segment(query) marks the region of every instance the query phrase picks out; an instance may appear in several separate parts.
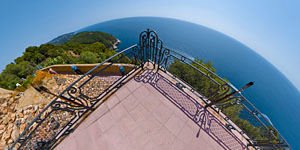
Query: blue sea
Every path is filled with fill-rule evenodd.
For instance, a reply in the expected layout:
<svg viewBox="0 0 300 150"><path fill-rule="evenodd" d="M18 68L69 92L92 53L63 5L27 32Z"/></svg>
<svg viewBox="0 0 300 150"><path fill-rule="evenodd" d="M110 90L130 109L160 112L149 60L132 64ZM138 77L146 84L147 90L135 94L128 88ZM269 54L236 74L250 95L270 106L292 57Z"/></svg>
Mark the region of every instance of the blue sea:
<svg viewBox="0 0 300 150"><path fill-rule="evenodd" d="M82 29L78 31L101 31L110 33L122 41L118 46L119 49L124 49L134 44L138 43L138 37L140 32L148 28L156 31L163 42L165 47L176 50L188 56L201 59L205 61L212 61L217 71L218 75L229 80L235 87L240 88L250 81L255 81L255 85L244 91L242 94L256 106L262 113L266 114L273 124L287 141L294 149L300 149L300 143L298 142L300 138L300 93L288 79L284 75L265 59L246 46L236 40L221 33L203 26L184 21L166 18L150 17L136 17L132 18L127 18L108 21L93 25Z"/></svg>

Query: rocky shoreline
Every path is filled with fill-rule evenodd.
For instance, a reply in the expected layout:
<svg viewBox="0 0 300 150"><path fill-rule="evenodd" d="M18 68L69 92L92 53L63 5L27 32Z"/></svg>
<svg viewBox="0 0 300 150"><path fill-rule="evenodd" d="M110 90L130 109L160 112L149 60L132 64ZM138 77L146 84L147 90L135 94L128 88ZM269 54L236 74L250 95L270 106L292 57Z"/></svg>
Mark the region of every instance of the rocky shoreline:
<svg viewBox="0 0 300 150"><path fill-rule="evenodd" d="M119 47L116 46L121 42L118 38L117 40L114 44L113 42L113 50L115 50Z"/></svg>

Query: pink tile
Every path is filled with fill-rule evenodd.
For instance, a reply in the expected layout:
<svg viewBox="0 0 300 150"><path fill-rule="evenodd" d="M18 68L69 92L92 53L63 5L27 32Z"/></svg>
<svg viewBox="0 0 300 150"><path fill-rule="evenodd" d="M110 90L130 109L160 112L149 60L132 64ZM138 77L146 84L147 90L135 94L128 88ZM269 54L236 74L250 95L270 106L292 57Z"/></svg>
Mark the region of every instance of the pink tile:
<svg viewBox="0 0 300 150"><path fill-rule="evenodd" d="M91 141L91 142L95 143L97 141L95 140L102 136L103 133L102 133L101 129L98 124L99 123L95 122L92 124L86 129L89 134Z"/></svg>
<svg viewBox="0 0 300 150"><path fill-rule="evenodd" d="M105 137L106 141L114 147L116 147L124 137L124 135L122 133L121 128L120 130L119 126L115 125L107 131L103 136Z"/></svg>
<svg viewBox="0 0 300 150"><path fill-rule="evenodd" d="M132 94L128 96L122 103L124 105L128 112L130 112L132 110L139 104L141 99L138 99L133 95Z"/></svg>
<svg viewBox="0 0 300 150"><path fill-rule="evenodd" d="M120 103L114 107L110 112L113 118L116 122L126 115L128 115L128 111L127 111L122 103Z"/></svg>
<svg viewBox="0 0 300 150"><path fill-rule="evenodd" d="M90 147L91 147L91 150L114 150L115 148L116 147L112 147L114 146L110 144L104 137L103 135L102 137L98 138L95 143L92 143ZM81 149L84 150L89 150L87 149Z"/></svg>
<svg viewBox="0 0 300 150"><path fill-rule="evenodd" d="M95 122L100 118L106 113L109 111L108 107L106 103L104 103L101 105L89 116L88 117L78 128L79 128L79 130L85 129L91 124Z"/></svg>
<svg viewBox="0 0 300 150"><path fill-rule="evenodd" d="M78 147L78 149L90 149L90 147L89 147L92 142L91 141L90 136L87 130L83 130L79 132L81 133L80 134L75 136L75 139L77 140L73 141L71 142L75 143L75 141L77 142L76 143Z"/></svg>
<svg viewBox="0 0 300 150"><path fill-rule="evenodd" d="M188 119L186 123L187 126L191 128L193 132L198 132L199 128L200 128L193 120L189 119Z"/></svg>
<svg viewBox="0 0 300 150"><path fill-rule="evenodd" d="M139 125L140 126L144 128L145 130L145 134L148 136L152 136L158 132L159 130L163 125L158 121L151 115L147 118L148 119L142 121Z"/></svg>
<svg viewBox="0 0 300 150"><path fill-rule="evenodd" d="M188 145L187 145L180 140L181 139L176 138L173 143L172 147L170 148L173 150L187 150L188 149Z"/></svg>
<svg viewBox="0 0 300 150"><path fill-rule="evenodd" d="M61 143L54 149L57 150L79 150L77 146L77 144L74 136L69 135L66 139L63 140L63 143Z"/></svg>
<svg viewBox="0 0 300 150"><path fill-rule="evenodd" d="M138 89L133 92L134 94L137 98L142 100L150 94L149 90L143 86L140 86Z"/></svg>
<svg viewBox="0 0 300 150"><path fill-rule="evenodd" d="M132 117L137 123L143 120L147 119L147 117L151 114L142 104L138 104L138 106L136 107L131 111L129 113Z"/></svg>
<svg viewBox="0 0 300 150"><path fill-rule="evenodd" d="M141 86L141 83L139 82L134 81L136 80L133 80L129 81L127 84L126 82L126 87L132 92L134 92L137 88Z"/></svg>
<svg viewBox="0 0 300 150"><path fill-rule="evenodd" d="M168 107L161 103L153 112L154 113L152 113L155 118L161 123L163 124L166 123L171 116L172 114L172 112Z"/></svg>
<svg viewBox="0 0 300 150"><path fill-rule="evenodd" d="M152 137L152 141L162 149L165 150L171 149L173 143L175 139L175 137L167 128L163 127L161 128L160 128L158 132Z"/></svg>
<svg viewBox="0 0 300 150"><path fill-rule="evenodd" d="M131 141L125 138L121 140L117 145L116 147L115 145L115 150L133 150L134 148L133 149L134 144L133 146L130 142Z"/></svg>
<svg viewBox="0 0 300 150"><path fill-rule="evenodd" d="M172 115L170 119L167 121L165 125L167 129L173 133L174 135L178 135L178 134L181 130L185 124L185 122L183 122L180 118L175 115Z"/></svg>
<svg viewBox="0 0 300 150"><path fill-rule="evenodd" d="M148 89L148 91L156 96L161 96L161 93L154 88L153 87L152 85L148 84L143 84L144 87Z"/></svg>
<svg viewBox="0 0 300 150"><path fill-rule="evenodd" d="M179 133L177 137L181 140L186 144L188 144L196 138L196 136L197 132L193 132L186 124L181 131Z"/></svg>
<svg viewBox="0 0 300 150"><path fill-rule="evenodd" d="M223 150L223 148L221 147L216 148L216 149L208 143L202 138L198 138L194 139L193 141L191 141L189 145L191 148L197 150L195 149L200 149L215 150ZM219 145L217 143L213 143L215 144Z"/></svg>
<svg viewBox="0 0 300 150"><path fill-rule="evenodd" d="M133 132L126 137L129 141L130 139L131 144L134 145L144 146L145 144L149 142L150 139L151 141L151 137L147 135L145 129L140 126L138 126Z"/></svg>
<svg viewBox="0 0 300 150"><path fill-rule="evenodd" d="M189 120L191 119L183 112L178 108L175 109L178 109L173 111L173 115L180 119L181 121L185 123Z"/></svg>
<svg viewBox="0 0 300 150"><path fill-rule="evenodd" d="M122 87L119 89L117 89L119 90L115 92L117 93L115 93L119 100L121 101L125 99L131 92L125 87L124 86Z"/></svg>
<svg viewBox="0 0 300 150"><path fill-rule="evenodd" d="M173 104L170 100L165 97L166 96L161 95L159 100L169 108L173 110L179 110L179 108Z"/></svg>
<svg viewBox="0 0 300 150"><path fill-rule="evenodd" d="M106 102L109 109L111 109L120 102L118 98L116 97L118 96L113 95L113 96L109 98Z"/></svg>
<svg viewBox="0 0 300 150"><path fill-rule="evenodd" d="M114 121L110 112L109 112L104 115L104 116L97 120L97 122L102 132L105 132L109 129L114 125Z"/></svg>
<svg viewBox="0 0 300 150"><path fill-rule="evenodd" d="M117 122L117 124L120 128L120 129L125 136L126 136L132 133L138 125L137 123L136 125L136 123L130 115L127 115L123 117Z"/></svg>
<svg viewBox="0 0 300 150"><path fill-rule="evenodd" d="M154 142L150 140L150 141L143 146L144 149L147 150L162 150L158 145L157 146L155 142L154 144Z"/></svg>
<svg viewBox="0 0 300 150"><path fill-rule="evenodd" d="M199 136L199 140L200 139L203 141L205 141L205 145L209 146L207 147L212 147L212 149L223 149L216 141L205 132L200 132ZM200 141L199 144L196 145L198 145L202 144Z"/></svg>
<svg viewBox="0 0 300 150"><path fill-rule="evenodd" d="M153 112L161 103L159 99L159 98L152 94L149 94L148 96L143 99L142 100L141 102L144 107L150 112Z"/></svg>

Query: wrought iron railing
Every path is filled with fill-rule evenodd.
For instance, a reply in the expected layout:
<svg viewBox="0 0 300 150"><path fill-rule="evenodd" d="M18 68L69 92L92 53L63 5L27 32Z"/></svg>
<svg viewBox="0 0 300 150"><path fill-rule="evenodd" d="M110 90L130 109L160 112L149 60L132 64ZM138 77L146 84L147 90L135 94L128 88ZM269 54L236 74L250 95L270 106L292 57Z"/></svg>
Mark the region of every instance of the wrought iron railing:
<svg viewBox="0 0 300 150"><path fill-rule="evenodd" d="M186 91L180 86L165 74L161 72L157 72L151 69L147 69L141 74L135 77L135 81L139 82L143 82L145 84L149 84L164 96L168 100L176 106L179 110L185 114L187 118L191 119L199 129L197 133L195 133L196 137L200 137L203 132L204 132L213 140L224 150L247 150L246 142L241 139L233 132L227 129L228 128L217 115L205 108L203 103L196 98L193 94Z"/></svg>
<svg viewBox="0 0 300 150"><path fill-rule="evenodd" d="M191 91L200 98L203 99L206 104L216 101L237 90L234 86L231 85L229 81L218 76L210 66L206 67L204 63L199 60L192 59L182 55L177 52L164 47L163 48L163 43L158 37L156 32L147 30L140 34L139 43L139 48L141 51L140 55L143 62L150 62L160 70L161 70L176 80L177 80L177 86L182 89L184 88ZM245 138L248 142L248 146L255 148L292 149L279 132L272 124L268 118L263 114L248 100L239 92L221 103L212 106L211 108L220 115L224 119L229 130L235 130Z"/></svg>
<svg viewBox="0 0 300 150"><path fill-rule="evenodd" d="M286 141L272 124L268 118L263 114L247 99L239 92L221 103L212 106L213 111L217 112L224 119L229 130L236 130L240 134L248 141L248 145L258 149L264 148L281 149L291 149L291 148ZM163 53L166 54L160 68L164 72L177 81L177 86L182 89L187 89L199 97L207 104L208 104L226 96L228 94L238 90L230 84L227 80L220 77L211 70L205 67L203 62L186 57L175 51L166 48Z"/></svg>
<svg viewBox="0 0 300 150"><path fill-rule="evenodd" d="M103 98L112 91L121 86L123 81L135 72L141 67L138 60L138 52L137 45L134 45L114 55L95 67L93 69L86 73L59 94L70 101L65 101L59 98L55 98L27 127L12 146L10 149L50 149L54 147L56 143L61 140L74 130L76 126L84 117L87 113L94 110L97 105L103 103ZM121 75L107 76L107 73L102 73L106 70L109 70L114 64L124 62L133 64L132 70L125 70L125 74ZM106 63L105 67L96 72L93 72L102 66ZM81 104L82 106L68 102L71 101Z"/></svg>
<svg viewBox="0 0 300 150"><path fill-rule="evenodd" d="M71 133L88 112L92 112L94 108L104 102L104 97L114 90L120 87L127 78L141 68L143 68L145 63L150 62L156 69L164 72L177 81L177 87L183 90L188 90L200 98L207 104L215 101L223 97L229 93L237 90L226 80L214 73L214 70L199 60L195 60L184 56L177 52L163 47L163 43L158 37L156 32L148 30L140 33L138 45L134 45L116 54L95 67L65 89L60 95L70 100L81 104L83 107L56 98L33 120L10 148L11 149L52 149L58 142ZM234 130L247 140L248 145L256 149L268 148L279 149L292 149L286 141L266 117L248 100L240 93L238 93L224 101L215 105L210 108L221 116L225 120L228 131ZM102 72L110 67L114 64L122 61L127 63L131 63L134 67L121 76L103 76ZM106 66L98 72L94 72L97 68L110 61L110 64ZM194 116L195 121L203 121L205 118Z"/></svg>

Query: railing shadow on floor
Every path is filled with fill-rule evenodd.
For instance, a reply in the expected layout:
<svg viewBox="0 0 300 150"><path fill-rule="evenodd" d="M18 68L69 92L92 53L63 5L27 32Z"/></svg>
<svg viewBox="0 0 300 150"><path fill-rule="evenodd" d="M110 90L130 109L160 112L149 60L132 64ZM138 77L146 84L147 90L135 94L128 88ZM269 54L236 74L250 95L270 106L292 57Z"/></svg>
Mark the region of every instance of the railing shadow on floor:
<svg viewBox="0 0 300 150"><path fill-rule="evenodd" d="M136 82L142 82L146 84L149 84L163 95L179 109L190 119L199 127L199 132L202 130L218 143L221 147L227 150L234 150L234 149L238 150L247 149L246 145L237 137L232 132L228 130L224 124L214 115L206 109L198 101L193 98L187 93L177 87L175 83L173 83L165 77L159 73L151 69L145 71L140 75L135 77ZM195 133L198 137L200 133Z"/></svg>

